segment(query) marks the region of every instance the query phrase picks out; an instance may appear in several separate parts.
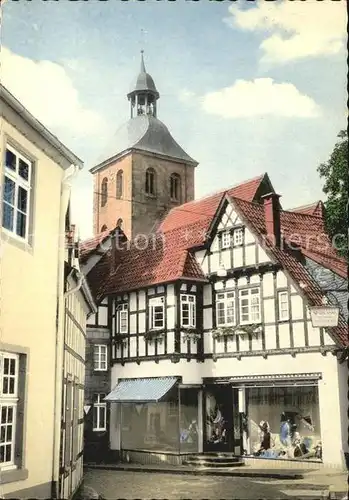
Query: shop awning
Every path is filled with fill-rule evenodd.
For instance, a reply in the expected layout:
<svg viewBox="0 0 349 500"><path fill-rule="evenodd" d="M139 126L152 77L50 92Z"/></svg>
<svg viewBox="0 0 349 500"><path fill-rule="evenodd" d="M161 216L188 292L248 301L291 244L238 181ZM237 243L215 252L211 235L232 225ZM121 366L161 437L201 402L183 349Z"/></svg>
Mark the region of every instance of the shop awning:
<svg viewBox="0 0 349 500"><path fill-rule="evenodd" d="M106 395L105 401L114 402L122 402L129 403L133 402L137 403L152 402L157 402L163 398L178 382L178 377L160 377L158 378L151 378L133 379L121 380L107 396Z"/></svg>

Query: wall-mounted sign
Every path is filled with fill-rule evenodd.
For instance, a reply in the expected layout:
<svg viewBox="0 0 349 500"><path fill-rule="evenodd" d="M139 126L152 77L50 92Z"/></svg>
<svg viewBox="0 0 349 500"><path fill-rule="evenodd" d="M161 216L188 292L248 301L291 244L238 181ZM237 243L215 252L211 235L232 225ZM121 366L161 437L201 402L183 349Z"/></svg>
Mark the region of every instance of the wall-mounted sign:
<svg viewBox="0 0 349 500"><path fill-rule="evenodd" d="M313 327L335 327L338 325L339 315L339 308L335 306L315 306L309 308L312 324Z"/></svg>
<svg viewBox="0 0 349 500"><path fill-rule="evenodd" d="M90 405L86 405L85 407L84 405L84 412L86 415L89 411L91 407Z"/></svg>

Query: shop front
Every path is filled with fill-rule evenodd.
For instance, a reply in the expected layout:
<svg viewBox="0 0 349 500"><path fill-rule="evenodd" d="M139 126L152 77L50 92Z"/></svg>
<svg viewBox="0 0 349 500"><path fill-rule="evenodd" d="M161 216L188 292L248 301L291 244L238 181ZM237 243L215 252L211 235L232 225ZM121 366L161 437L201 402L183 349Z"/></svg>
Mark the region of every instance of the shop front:
<svg viewBox="0 0 349 500"><path fill-rule="evenodd" d="M105 400L117 404L118 408L115 425L119 435L119 451L124 452L135 452L162 456L166 455L181 456L206 452L229 453L239 456L271 459L322 460L322 445L320 423L318 384L319 374L279 375L203 379L203 385L183 385L180 377L166 377L120 380Z"/></svg>
<svg viewBox="0 0 349 500"><path fill-rule="evenodd" d="M322 445L320 423L318 384L319 374L305 374L284 377L270 376L234 377L227 379L206 379L204 391L206 421L204 429L204 451L226 451L247 457L255 457L273 459L322 460Z"/></svg>
<svg viewBox="0 0 349 500"><path fill-rule="evenodd" d="M202 446L201 405L202 399L200 386L192 386L182 385L179 377L157 377L159 378L121 380L111 393L107 396L106 401L113 403L118 403L118 421L120 433L120 451L129 451L148 452L154 454L185 454L198 453Z"/></svg>

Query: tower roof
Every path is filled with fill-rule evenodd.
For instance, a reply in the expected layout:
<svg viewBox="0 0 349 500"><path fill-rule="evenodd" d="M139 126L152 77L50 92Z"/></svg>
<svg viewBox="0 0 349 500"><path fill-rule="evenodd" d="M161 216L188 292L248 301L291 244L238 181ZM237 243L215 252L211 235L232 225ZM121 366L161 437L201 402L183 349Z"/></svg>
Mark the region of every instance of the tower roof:
<svg viewBox="0 0 349 500"><path fill-rule="evenodd" d="M142 115L130 119L123 125L117 131L109 146L100 158L97 165L90 170L92 173L116 158L132 150L142 151L156 154L191 165L196 166L197 162L186 153L173 138L168 129L162 122L153 116L146 115Z"/></svg>
<svg viewBox="0 0 349 500"><path fill-rule="evenodd" d="M141 51L141 60L140 71L137 77L135 82L132 86L128 96L129 97L136 93L141 92L149 92L153 94L158 98L159 94L157 90L152 76L148 73L146 71L143 54L143 51Z"/></svg>

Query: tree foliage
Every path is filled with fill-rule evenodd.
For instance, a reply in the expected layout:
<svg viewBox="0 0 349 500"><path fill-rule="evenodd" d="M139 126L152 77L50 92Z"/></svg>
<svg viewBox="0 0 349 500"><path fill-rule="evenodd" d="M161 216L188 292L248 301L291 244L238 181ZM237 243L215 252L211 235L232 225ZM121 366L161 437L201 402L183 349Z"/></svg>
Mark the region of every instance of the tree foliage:
<svg viewBox="0 0 349 500"><path fill-rule="evenodd" d="M348 156L348 135L347 131L343 130L337 135L339 139L335 145L328 161L321 164L318 168L319 176L324 179L323 191L327 197L325 204L325 217L326 228L332 239L336 235L343 235L342 237L336 236L337 248L341 255L347 256L348 252ZM337 246L340 241L340 248Z"/></svg>

